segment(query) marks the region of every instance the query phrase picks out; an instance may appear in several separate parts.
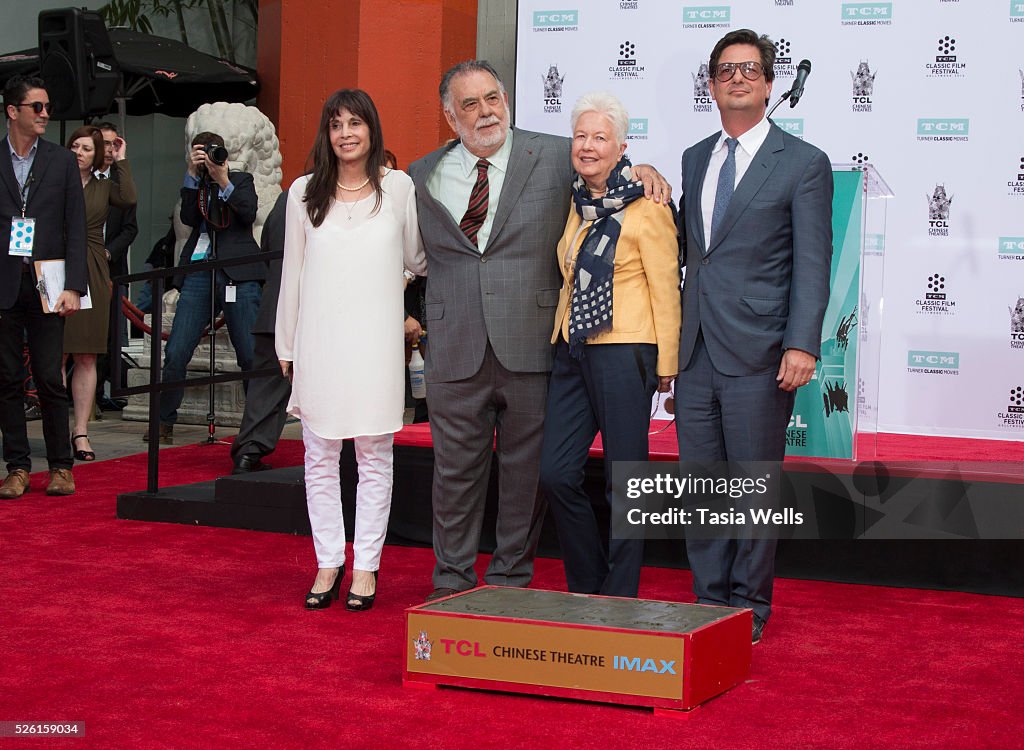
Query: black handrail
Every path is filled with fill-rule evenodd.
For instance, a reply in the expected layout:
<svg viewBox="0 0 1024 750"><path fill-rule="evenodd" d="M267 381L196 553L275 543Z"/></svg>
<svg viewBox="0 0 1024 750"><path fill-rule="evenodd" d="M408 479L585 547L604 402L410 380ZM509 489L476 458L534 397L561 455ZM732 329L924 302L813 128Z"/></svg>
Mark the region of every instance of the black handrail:
<svg viewBox="0 0 1024 750"><path fill-rule="evenodd" d="M111 279L115 289L134 281L151 281L153 305L151 316L150 382L146 385L124 388L120 387L122 373L121 338L114 335L111 357L111 396L116 398L145 393L149 394L149 433L147 483L147 493L154 494L158 493L159 415L159 398L155 397L164 391L200 385L206 385L276 375L281 372L276 368L265 368L246 372L213 374L196 378L166 382L162 382L162 321L165 278L178 275L210 271L256 262L267 262L284 257L281 251L228 259L219 259L119 276ZM124 321L120 294L111 294L111 320L115 330L119 330Z"/></svg>

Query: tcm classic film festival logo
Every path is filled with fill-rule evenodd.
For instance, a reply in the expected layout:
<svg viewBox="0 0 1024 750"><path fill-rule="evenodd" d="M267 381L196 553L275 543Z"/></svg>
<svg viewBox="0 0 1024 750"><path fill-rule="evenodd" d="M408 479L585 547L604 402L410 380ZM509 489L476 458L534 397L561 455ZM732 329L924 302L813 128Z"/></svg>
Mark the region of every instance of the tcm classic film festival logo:
<svg viewBox="0 0 1024 750"><path fill-rule="evenodd" d="M533 31L542 33L559 32L576 32L579 27L579 11L574 10L550 10L534 11L533 16Z"/></svg>
<svg viewBox="0 0 1024 750"><path fill-rule="evenodd" d="M937 53L934 58L934 62L928 62L925 67L927 76L934 78L961 78L965 76L967 64L959 59L956 53L957 39L947 35L938 39L937 46Z"/></svg>
<svg viewBox="0 0 1024 750"><path fill-rule="evenodd" d="M842 3L841 8L841 24L845 26L888 26L893 24L893 2L858 2L856 3Z"/></svg>
<svg viewBox="0 0 1024 750"><path fill-rule="evenodd" d="M728 28L731 24L731 6L683 6L683 28L698 29L717 29Z"/></svg>
<svg viewBox="0 0 1024 750"><path fill-rule="evenodd" d="M627 40L618 45L618 54L615 65L609 66L610 79L615 80L637 80L644 79L645 67L638 62L636 48L636 43Z"/></svg>
<svg viewBox="0 0 1024 750"><path fill-rule="evenodd" d="M947 292L945 275L934 273L927 278L925 294L914 301L917 313L922 315L943 316L953 316L956 312L957 301Z"/></svg>
<svg viewBox="0 0 1024 750"><path fill-rule="evenodd" d="M1015 177L1007 182L1008 189L1008 194L1012 196L1024 197L1024 156L1021 156L1018 162Z"/></svg>
<svg viewBox="0 0 1024 750"><path fill-rule="evenodd" d="M929 236L936 236L949 237L949 230L950 212L953 199L952 195L947 194L945 184L936 184L933 193L926 197L928 204L928 212Z"/></svg>
<svg viewBox="0 0 1024 750"><path fill-rule="evenodd" d="M1010 388L1009 393L1008 402L1005 411L1001 411L997 413L1000 427L1020 429L1024 426L1024 387L1018 385Z"/></svg>
<svg viewBox="0 0 1024 750"><path fill-rule="evenodd" d="M856 72L850 71L852 82L852 112L872 112L874 84L877 73L872 71L867 60L863 60L859 62Z"/></svg>
<svg viewBox="0 0 1024 750"><path fill-rule="evenodd" d="M794 57L792 53L792 41L785 38L779 38L774 44L776 52L776 57L774 67L774 73L777 78L793 78L796 74L796 66L793 61Z"/></svg>
<svg viewBox="0 0 1024 750"><path fill-rule="evenodd" d="M908 354L907 369L908 373L947 376L959 376L960 356L958 352L949 352L918 350L909 350Z"/></svg>
<svg viewBox="0 0 1024 750"><path fill-rule="evenodd" d="M561 113L562 109L562 94L565 75L560 73L556 65L552 64L549 68L547 73L541 76L543 83L543 98L544 102L543 111L546 113Z"/></svg>

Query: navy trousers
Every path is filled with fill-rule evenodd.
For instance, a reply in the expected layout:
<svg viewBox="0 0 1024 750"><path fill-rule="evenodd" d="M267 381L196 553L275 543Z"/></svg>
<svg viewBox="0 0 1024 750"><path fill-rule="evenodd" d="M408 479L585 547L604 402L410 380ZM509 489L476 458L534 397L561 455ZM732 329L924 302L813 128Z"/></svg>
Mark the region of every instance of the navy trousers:
<svg viewBox="0 0 1024 750"><path fill-rule="evenodd" d="M776 381L777 369L749 376L727 376L715 370L702 337L699 333L688 368L677 376L675 391L677 437L681 461L782 461L785 452L786 431L793 407L796 392L781 391ZM770 615L777 541L773 539L687 539L686 547L694 582L694 590L698 603L749 608L765 622Z"/></svg>
<svg viewBox="0 0 1024 750"><path fill-rule="evenodd" d="M648 438L652 397L657 387L657 347L653 344L602 344L585 346L583 358L574 360L565 341L557 344L548 394L541 459L541 484L555 520L569 589L573 592L628 597L637 597L643 554L643 540L608 539L610 530L599 528L592 503L583 488L585 462L597 431L601 432L605 459L606 497L611 507L611 461L646 461L649 457Z"/></svg>

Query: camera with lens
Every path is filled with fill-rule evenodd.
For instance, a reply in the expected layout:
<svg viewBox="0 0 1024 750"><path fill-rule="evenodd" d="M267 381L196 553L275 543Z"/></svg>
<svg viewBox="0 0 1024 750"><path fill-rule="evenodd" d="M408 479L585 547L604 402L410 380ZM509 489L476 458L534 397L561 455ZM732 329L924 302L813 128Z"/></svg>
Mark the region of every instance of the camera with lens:
<svg viewBox="0 0 1024 750"><path fill-rule="evenodd" d="M223 146L216 143L209 143L202 146L202 149L206 154L210 161L219 166L223 166L228 158L228 150Z"/></svg>

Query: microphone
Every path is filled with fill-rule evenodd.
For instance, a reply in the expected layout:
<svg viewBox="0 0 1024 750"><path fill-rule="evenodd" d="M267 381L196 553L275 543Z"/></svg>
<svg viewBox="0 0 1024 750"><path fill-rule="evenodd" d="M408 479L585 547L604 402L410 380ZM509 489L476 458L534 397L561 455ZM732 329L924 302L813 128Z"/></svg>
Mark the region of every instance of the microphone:
<svg viewBox="0 0 1024 750"><path fill-rule="evenodd" d="M788 94L789 103L791 108L795 107L799 101L803 93L806 80L810 74L811 70L811 62L805 58L798 65L796 77Z"/></svg>

